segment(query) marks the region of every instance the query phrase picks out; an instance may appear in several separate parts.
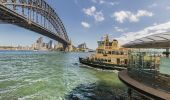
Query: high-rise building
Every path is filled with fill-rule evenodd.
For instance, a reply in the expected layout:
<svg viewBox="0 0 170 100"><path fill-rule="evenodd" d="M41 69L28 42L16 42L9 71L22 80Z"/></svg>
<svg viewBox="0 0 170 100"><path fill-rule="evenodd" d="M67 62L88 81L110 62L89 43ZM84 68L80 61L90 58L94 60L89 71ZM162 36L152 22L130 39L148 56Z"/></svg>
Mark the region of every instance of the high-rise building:
<svg viewBox="0 0 170 100"><path fill-rule="evenodd" d="M36 49L40 50L42 48L43 44L43 37L42 37L38 38L38 40L36 42Z"/></svg>
<svg viewBox="0 0 170 100"><path fill-rule="evenodd" d="M43 41L43 37L39 37L41 38L38 38L36 42L32 44L32 49L37 50L52 50L53 48L53 41L51 39L48 43L44 43Z"/></svg>
<svg viewBox="0 0 170 100"><path fill-rule="evenodd" d="M48 48L50 49L54 48L52 46L53 41L51 39L48 44Z"/></svg>
<svg viewBox="0 0 170 100"><path fill-rule="evenodd" d="M41 38L38 38L37 43L42 44L43 42L43 37L39 37Z"/></svg>

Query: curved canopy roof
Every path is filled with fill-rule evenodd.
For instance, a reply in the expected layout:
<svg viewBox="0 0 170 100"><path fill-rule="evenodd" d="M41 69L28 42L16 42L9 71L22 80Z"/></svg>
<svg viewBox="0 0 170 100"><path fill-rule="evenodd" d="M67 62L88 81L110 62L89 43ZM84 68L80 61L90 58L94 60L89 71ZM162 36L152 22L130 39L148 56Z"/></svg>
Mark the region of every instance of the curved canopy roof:
<svg viewBox="0 0 170 100"><path fill-rule="evenodd" d="M166 48L170 47L170 32L165 32L167 33L161 33L148 36L135 40L123 45L123 47L130 48Z"/></svg>

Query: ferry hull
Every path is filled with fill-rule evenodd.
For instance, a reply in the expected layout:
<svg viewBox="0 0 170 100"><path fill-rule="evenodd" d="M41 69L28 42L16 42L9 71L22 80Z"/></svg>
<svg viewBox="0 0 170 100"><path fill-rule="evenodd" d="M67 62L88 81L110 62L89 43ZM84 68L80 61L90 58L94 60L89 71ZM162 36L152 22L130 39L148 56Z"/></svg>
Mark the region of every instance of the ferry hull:
<svg viewBox="0 0 170 100"><path fill-rule="evenodd" d="M118 65L110 64L99 62L92 61L87 59L81 58L79 58L79 62L82 64L87 65L91 67L105 70L118 70L119 71L127 69L127 66L123 65Z"/></svg>

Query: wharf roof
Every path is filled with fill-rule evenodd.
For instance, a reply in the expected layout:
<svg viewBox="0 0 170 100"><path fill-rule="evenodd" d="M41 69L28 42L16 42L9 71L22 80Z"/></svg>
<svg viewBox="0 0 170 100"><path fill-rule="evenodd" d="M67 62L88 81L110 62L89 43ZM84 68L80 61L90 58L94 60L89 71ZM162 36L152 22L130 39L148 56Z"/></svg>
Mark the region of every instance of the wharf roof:
<svg viewBox="0 0 170 100"><path fill-rule="evenodd" d="M126 44L122 45L122 47L131 48L166 48L170 47L170 32L165 32L167 33L161 33L148 36L138 39L137 39Z"/></svg>

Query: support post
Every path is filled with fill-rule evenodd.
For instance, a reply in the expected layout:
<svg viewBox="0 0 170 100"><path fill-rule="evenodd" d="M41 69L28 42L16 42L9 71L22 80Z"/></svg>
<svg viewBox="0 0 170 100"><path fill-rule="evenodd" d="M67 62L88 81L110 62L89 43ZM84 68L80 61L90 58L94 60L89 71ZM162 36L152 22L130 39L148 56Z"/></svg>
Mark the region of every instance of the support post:
<svg viewBox="0 0 170 100"><path fill-rule="evenodd" d="M132 89L130 88L129 87L127 92L128 94L128 100L132 100Z"/></svg>
<svg viewBox="0 0 170 100"><path fill-rule="evenodd" d="M169 58L169 48L166 48L166 57Z"/></svg>

